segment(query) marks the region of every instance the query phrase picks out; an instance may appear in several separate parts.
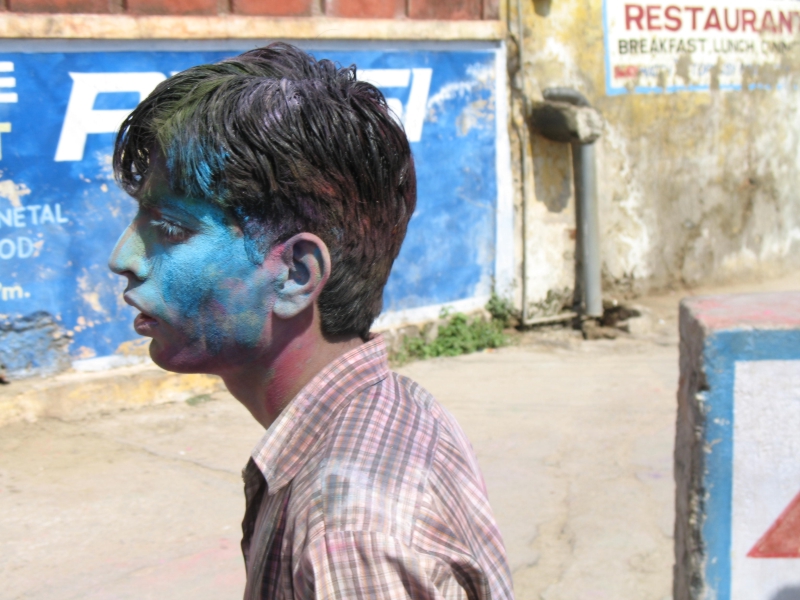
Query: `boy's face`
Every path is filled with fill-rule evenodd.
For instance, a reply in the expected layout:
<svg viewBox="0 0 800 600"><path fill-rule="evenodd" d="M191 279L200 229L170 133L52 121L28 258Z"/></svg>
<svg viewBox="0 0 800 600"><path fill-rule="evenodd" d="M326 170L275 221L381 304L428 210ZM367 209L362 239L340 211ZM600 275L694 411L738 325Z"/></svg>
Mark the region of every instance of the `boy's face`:
<svg viewBox="0 0 800 600"><path fill-rule="evenodd" d="M205 201L176 196L170 189L163 161L156 159L139 198L140 209L115 246L108 264L113 271L126 277L129 282L123 296L126 302L141 311L134 321L134 329L141 335L151 337L150 354L156 364L168 370L182 372L224 373L228 367L241 366L257 358L270 344L270 315L275 296L274 290L275 280L266 263L255 265L248 257L242 232L222 209Z"/></svg>

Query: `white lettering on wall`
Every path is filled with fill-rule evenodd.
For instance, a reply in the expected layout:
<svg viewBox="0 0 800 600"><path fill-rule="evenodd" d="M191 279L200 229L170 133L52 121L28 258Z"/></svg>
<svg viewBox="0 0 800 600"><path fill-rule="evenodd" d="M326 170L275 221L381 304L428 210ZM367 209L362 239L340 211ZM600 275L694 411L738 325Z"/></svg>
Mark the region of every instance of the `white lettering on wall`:
<svg viewBox="0 0 800 600"><path fill-rule="evenodd" d="M60 202L53 204L37 204L23 205L0 209L0 233L5 233L2 229L27 229L35 226L39 227L51 224L59 227L70 221L63 215ZM0 239L0 261L10 260L15 258L20 259L35 258L39 256L45 242L42 238L42 234L38 234L38 240L23 236L11 236Z"/></svg>
<svg viewBox="0 0 800 600"><path fill-rule="evenodd" d="M18 299L28 298L30 297L30 293L23 290L23 289L18 283L10 286L0 284L0 300L7 301Z"/></svg>
<svg viewBox="0 0 800 600"><path fill-rule="evenodd" d="M410 142L417 142L421 139L432 74L432 68L418 68L416 69L361 69L357 71L358 79L368 82L383 90L385 88L407 88L411 85L407 103L404 108L399 98L387 97L387 104L403 125Z"/></svg>
<svg viewBox="0 0 800 600"><path fill-rule="evenodd" d="M69 219L63 216L60 203L52 205L48 204L38 205L37 204L0 209L0 230L4 227L11 228L24 228L32 225L59 224L68 223Z"/></svg>
<svg viewBox="0 0 800 600"><path fill-rule="evenodd" d="M166 77L163 73L153 72L129 72L125 73L69 73L73 83L55 156L55 161L82 161L88 134L114 133L131 111L126 109L102 110L94 109L94 102L100 93L133 92L139 93L139 101L145 98Z"/></svg>
<svg viewBox="0 0 800 600"><path fill-rule="evenodd" d="M0 134L7 133L11 133L12 129L12 126L10 122L0 122ZM2 136L0 136L0 159L2 159Z"/></svg>
<svg viewBox="0 0 800 600"><path fill-rule="evenodd" d="M0 103L18 103L18 94L15 92L0 91ZM0 88L16 88L16 77L0 77ZM14 63L9 61L0 61L0 73L14 72Z"/></svg>
<svg viewBox="0 0 800 600"><path fill-rule="evenodd" d="M94 105L98 95L103 93L130 92L138 93L140 102L167 76L158 72L94 73L71 73L73 83L55 155L55 162L78 161L83 159L88 134L114 133L129 113L130 109L95 109ZM421 138L432 73L430 68L411 69L365 69L357 71L359 78L381 88L410 88L407 102L404 107L400 99L388 95L387 103L404 127L410 142L418 142ZM0 77L0 88L7 78ZM3 100L4 94L0 93L0 102L10 100ZM0 71L4 70L4 63L0 62Z"/></svg>
<svg viewBox="0 0 800 600"><path fill-rule="evenodd" d="M0 260L9 260L13 258L30 258L36 254L37 244L28 237L21 236L16 238L6 238L0 239Z"/></svg>

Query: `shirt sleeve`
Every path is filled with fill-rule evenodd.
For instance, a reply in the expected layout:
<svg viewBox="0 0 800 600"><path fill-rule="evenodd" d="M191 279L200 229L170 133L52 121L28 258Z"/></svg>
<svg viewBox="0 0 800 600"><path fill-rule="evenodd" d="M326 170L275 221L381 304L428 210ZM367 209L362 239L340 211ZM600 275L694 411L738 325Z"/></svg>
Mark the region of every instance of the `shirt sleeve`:
<svg viewBox="0 0 800 600"><path fill-rule="evenodd" d="M373 532L337 532L327 534L312 542L306 549L294 572L293 583L295 600L390 600L403 599L426 600L466 600L470 597L460 583L466 573L478 565L468 565L458 578L450 564L435 557L417 552L392 537Z"/></svg>

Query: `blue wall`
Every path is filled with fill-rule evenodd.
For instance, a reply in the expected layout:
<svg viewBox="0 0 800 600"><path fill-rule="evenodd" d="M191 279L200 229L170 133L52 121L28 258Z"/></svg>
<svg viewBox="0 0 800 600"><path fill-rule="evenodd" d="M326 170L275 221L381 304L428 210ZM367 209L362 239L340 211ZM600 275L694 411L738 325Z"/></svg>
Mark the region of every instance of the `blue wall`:
<svg viewBox="0 0 800 600"><path fill-rule="evenodd" d="M73 339L68 350L73 359L113 354L121 343L137 337L130 325L135 312L121 302L122 280L106 269L107 256L134 210L134 203L116 187L110 167L113 127L160 79L192 65L220 60L257 45L243 41L239 47L214 50L188 46L129 45L117 52L100 43L84 43L73 52L68 44L22 46L18 43L0 47L0 320L10 332L16 319L37 313L50 314ZM332 44L327 48L312 48L314 54L364 69L363 76L379 85L400 114L412 142L418 173L419 204L386 290L385 311L424 307L488 295L494 275L495 223L498 191L496 161L497 146L496 49L485 45L472 48L437 46L426 49L398 46L385 49ZM0 326L0 358L12 371L52 367L47 348L31 336L27 356L11 351Z"/></svg>

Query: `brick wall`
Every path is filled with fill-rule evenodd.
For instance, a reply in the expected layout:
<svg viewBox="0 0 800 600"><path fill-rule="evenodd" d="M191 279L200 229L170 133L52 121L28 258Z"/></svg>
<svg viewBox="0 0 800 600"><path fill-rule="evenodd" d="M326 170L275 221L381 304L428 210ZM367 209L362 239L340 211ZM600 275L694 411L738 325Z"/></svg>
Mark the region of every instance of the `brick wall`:
<svg viewBox="0 0 800 600"><path fill-rule="evenodd" d="M252 16L285 17L310 17L314 16L385 19L487 20L499 18L499 0L0 0L0 10L21 13L72 13L145 15L200 16L213 16L230 14Z"/></svg>

